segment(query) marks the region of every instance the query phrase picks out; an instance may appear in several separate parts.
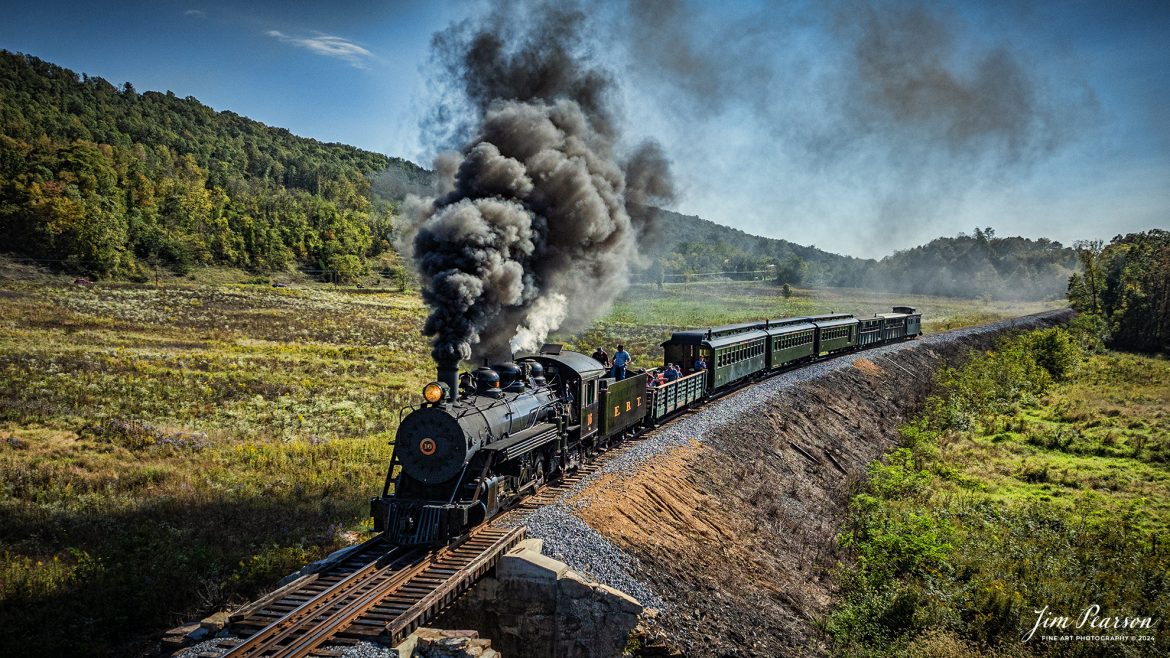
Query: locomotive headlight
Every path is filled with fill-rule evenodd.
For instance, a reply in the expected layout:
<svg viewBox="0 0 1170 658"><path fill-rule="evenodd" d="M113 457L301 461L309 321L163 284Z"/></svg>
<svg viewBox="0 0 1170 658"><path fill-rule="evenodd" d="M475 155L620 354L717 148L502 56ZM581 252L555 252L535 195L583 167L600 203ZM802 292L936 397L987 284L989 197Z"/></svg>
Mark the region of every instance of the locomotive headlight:
<svg viewBox="0 0 1170 658"><path fill-rule="evenodd" d="M442 401L446 395L446 387L442 384L438 382L433 382L426 385L423 390L423 396L426 401L433 404Z"/></svg>

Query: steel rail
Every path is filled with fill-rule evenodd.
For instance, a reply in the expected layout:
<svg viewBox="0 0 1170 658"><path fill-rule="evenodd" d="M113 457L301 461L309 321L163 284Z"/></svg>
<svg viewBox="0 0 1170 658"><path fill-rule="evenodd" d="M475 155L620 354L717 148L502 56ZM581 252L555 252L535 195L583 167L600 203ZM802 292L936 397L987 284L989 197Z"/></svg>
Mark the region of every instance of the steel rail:
<svg viewBox="0 0 1170 658"><path fill-rule="evenodd" d="M409 552L395 549L346 576L336 583L298 606L264 628L250 636L243 642L226 653L224 658L241 658L263 655L296 632L306 622L317 616L329 606L346 599L378 577L400 565L408 557L415 557L418 552ZM388 562L382 562L398 553L396 557Z"/></svg>
<svg viewBox="0 0 1170 658"><path fill-rule="evenodd" d="M430 553L421 551L398 551L368 563L261 629L225 654L233 658L301 658L311 655L329 640L336 637L367 616L373 615L365 624L375 623L382 635L389 632L392 640L404 629L413 630L452 601L476 579L496 564L500 556L523 538L524 528L504 529L482 526L472 531L461 543ZM376 610L387 606L390 619L384 623L376 621Z"/></svg>

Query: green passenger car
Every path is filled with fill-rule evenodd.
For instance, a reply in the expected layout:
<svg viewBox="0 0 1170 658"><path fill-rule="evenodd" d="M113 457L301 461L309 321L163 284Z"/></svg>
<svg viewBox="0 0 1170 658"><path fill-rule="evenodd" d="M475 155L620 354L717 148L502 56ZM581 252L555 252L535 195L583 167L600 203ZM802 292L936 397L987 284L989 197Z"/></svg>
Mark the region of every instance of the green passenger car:
<svg viewBox="0 0 1170 658"><path fill-rule="evenodd" d="M858 344L863 347L878 344L882 342L882 319L878 317L873 318L864 318L859 321L859 337Z"/></svg>
<svg viewBox="0 0 1170 658"><path fill-rule="evenodd" d="M766 347L768 334L760 329L743 334L713 339L708 342L714 356L712 363L713 381L708 385L717 388L742 379L766 369Z"/></svg>
<svg viewBox="0 0 1170 658"><path fill-rule="evenodd" d="M921 314L915 307L901 306L896 306L892 308L894 313L906 314L905 325L905 337L915 337L922 334L921 319Z"/></svg>
<svg viewBox="0 0 1170 658"><path fill-rule="evenodd" d="M815 348L817 355L826 355L856 346L858 339L858 320L851 315L826 315L824 316L815 316L809 319L817 327Z"/></svg>
<svg viewBox="0 0 1170 658"><path fill-rule="evenodd" d="M694 373L694 361L701 356L707 361L709 374L705 382L708 390L718 388L764 370L766 366L768 334L762 329L767 323L760 322L675 332L664 344L664 362L681 365L684 374Z"/></svg>
<svg viewBox="0 0 1170 658"><path fill-rule="evenodd" d="M769 336L767 354L767 369L780 368L814 356L814 349L816 325L812 324L808 318L787 318L768 322L765 331Z"/></svg>

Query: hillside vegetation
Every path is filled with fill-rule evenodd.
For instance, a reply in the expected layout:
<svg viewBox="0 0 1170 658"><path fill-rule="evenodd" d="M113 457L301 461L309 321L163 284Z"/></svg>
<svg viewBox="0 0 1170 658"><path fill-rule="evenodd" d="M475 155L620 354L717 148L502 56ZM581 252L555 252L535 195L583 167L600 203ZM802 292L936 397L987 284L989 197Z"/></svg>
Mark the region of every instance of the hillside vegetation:
<svg viewBox="0 0 1170 658"><path fill-rule="evenodd" d="M941 373L939 394L929 400L925 412L902 430L903 446L870 467L869 481L853 500L852 523L839 539L853 559L840 573L844 602L826 623L840 655L916 657L1166 655L1170 642L1159 621L1170 602L1170 392L1170 361L1119 353L1082 354L1081 339L1092 345L1091 324L1081 319L1072 332L1055 328L1004 340L996 350L975 356L966 366ZM1023 641L1043 608L1077 621L1092 604L1106 617L1155 616L1158 626L1148 630L1091 628L1042 630ZM1107 642L1044 640L1045 635L1142 635L1150 639Z"/></svg>
<svg viewBox="0 0 1170 658"><path fill-rule="evenodd" d="M1099 243L1077 244L1084 272L1069 278L1068 297L1082 313L1067 329L1055 328L1005 339L994 351L974 355L964 367L943 371L922 415L901 429L903 445L869 468L869 480L853 499L851 527L839 539L853 560L840 574L843 602L825 624L843 656L1090 656L1165 655L1170 649L1161 614L1170 604L1170 363L1165 358L1104 351L1104 345L1165 353L1170 282L1170 234L1157 230L1115 238L1106 248ZM1093 627L1092 617L1151 619L1152 626L1141 628ZM1032 630L1046 609L1079 625ZM1078 640L1075 636L1138 636L1127 640Z"/></svg>
<svg viewBox="0 0 1170 658"><path fill-rule="evenodd" d="M1063 296L1068 278L1075 271L1077 262L1074 250L1044 238L1033 240L1020 237L997 237L991 228L976 228L970 235L961 234L953 238L939 238L921 246L898 252L879 261L870 274L873 286L880 289L932 295L1002 299L1055 299Z"/></svg>
<svg viewBox="0 0 1170 658"><path fill-rule="evenodd" d="M345 280L365 272L369 258L391 249L391 205L371 196L370 175L394 167L406 178L426 177L426 173L408 162L338 144L325 144L227 112L216 112L194 99L151 91L139 94L129 83L117 88L102 78L85 76L29 56L0 51L0 243L22 255L57 262L68 271L99 276L144 277L148 269L161 266L181 271L196 265L219 264L258 270L281 270L296 265L326 270Z"/></svg>

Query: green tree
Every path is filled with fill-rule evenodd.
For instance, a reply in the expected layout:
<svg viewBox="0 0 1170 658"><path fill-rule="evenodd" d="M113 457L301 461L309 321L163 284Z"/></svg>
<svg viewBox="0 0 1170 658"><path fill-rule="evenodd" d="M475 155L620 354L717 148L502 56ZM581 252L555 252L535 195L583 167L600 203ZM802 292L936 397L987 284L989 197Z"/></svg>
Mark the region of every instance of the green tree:
<svg viewBox="0 0 1170 658"><path fill-rule="evenodd" d="M1086 312L1097 313L1101 311L1100 299L1102 287L1104 283L1100 263L1103 248L1101 240L1075 241L1074 246L1081 271L1072 275L1069 281L1069 298L1074 308Z"/></svg>
<svg viewBox="0 0 1170 658"><path fill-rule="evenodd" d="M325 270L330 263L343 263L349 272L354 257L366 268L365 260L390 248L390 204L373 200L370 176L393 169L420 185L430 174L408 162L338 144L324 144L226 112L215 112L195 99L150 91L140 94L128 83L117 88L100 78L84 76L32 57L0 51L0 183L0 236L7 248L22 254L61 262L67 269L98 275L141 275L142 269L162 265L181 271L198 264L222 264L261 269L281 269L296 263Z"/></svg>
<svg viewBox="0 0 1170 658"><path fill-rule="evenodd" d="M793 284L798 285L803 282L808 266L806 262L798 256L792 255L777 264L775 276L775 282L779 284Z"/></svg>
<svg viewBox="0 0 1170 658"><path fill-rule="evenodd" d="M1075 309L1103 318L1108 330L1107 344L1116 348L1152 352L1170 353L1170 231L1155 229L1150 231L1115 237L1107 246L1101 247L1100 243L1089 243L1079 250L1083 271L1069 281L1068 298Z"/></svg>

